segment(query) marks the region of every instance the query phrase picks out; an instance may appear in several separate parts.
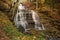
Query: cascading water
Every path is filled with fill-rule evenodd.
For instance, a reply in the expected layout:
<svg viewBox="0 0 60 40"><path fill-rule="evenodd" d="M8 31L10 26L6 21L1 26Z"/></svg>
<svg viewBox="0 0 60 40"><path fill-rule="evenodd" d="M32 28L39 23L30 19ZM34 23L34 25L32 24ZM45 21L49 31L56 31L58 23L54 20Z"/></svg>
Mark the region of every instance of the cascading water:
<svg viewBox="0 0 60 40"><path fill-rule="evenodd" d="M45 30L44 25L40 23L40 19L39 16L35 11L31 10L32 14L33 21L35 22L35 28L39 30Z"/></svg>
<svg viewBox="0 0 60 40"><path fill-rule="evenodd" d="M27 30L30 30L28 26L28 22L26 21L26 17L24 16L25 12L25 8L21 3L18 8L18 11L16 15L14 20L15 24L17 27L18 29L20 25L25 29L25 32L27 32Z"/></svg>
<svg viewBox="0 0 60 40"><path fill-rule="evenodd" d="M21 3L18 7L18 10L16 15L14 19L15 24L18 29L20 26L21 25L25 30L26 33L29 29L30 30L27 20L29 18L25 17L28 15L25 14L32 14L32 18L35 24L35 29L41 30L45 30L44 25L42 24L40 24L39 20L40 21L39 17L35 11L31 10L30 11L26 10L26 9ZM29 15L29 17L30 17L30 16Z"/></svg>

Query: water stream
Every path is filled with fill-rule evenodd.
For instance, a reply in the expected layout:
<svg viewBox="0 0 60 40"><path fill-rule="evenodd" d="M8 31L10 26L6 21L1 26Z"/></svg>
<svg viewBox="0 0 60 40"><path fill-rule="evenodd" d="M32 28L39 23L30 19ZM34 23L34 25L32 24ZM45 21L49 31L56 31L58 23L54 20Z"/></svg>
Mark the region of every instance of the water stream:
<svg viewBox="0 0 60 40"><path fill-rule="evenodd" d="M35 11L31 10L30 11L26 10L25 6L22 4L21 3L18 7L17 13L14 18L14 21L17 28L21 27L19 26L21 25L25 30L26 33L28 29L29 30L30 30L29 25L26 19L27 19L26 15L27 16L26 14L29 14L27 15L32 14L32 18L35 24L35 27L34 28L38 30L45 30L44 25L39 22L40 20L38 15ZM30 15L29 17L31 17Z"/></svg>

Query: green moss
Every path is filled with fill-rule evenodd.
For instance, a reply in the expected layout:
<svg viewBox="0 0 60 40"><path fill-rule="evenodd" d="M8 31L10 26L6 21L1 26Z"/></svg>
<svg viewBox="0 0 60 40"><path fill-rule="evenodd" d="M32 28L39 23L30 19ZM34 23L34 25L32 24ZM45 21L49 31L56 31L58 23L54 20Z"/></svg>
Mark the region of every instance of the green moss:
<svg viewBox="0 0 60 40"><path fill-rule="evenodd" d="M23 38L24 36L26 36L26 35L23 34L21 32L18 32L18 30L15 27L13 27L14 26L8 23L8 25L7 24L5 24L6 27L4 28L7 34L10 37L11 40L21 40L18 38L16 36ZM44 40L44 33L43 32L41 32L41 35L38 37L35 38L36 40ZM31 36L27 36L24 40L32 40L32 39L35 39L33 38L34 36L31 37ZM12 36L15 36L15 37ZM16 37L16 38L15 37Z"/></svg>
<svg viewBox="0 0 60 40"><path fill-rule="evenodd" d="M5 28L4 29L8 37L13 40L18 40L18 38L13 38L16 37L16 36L19 37L23 37L25 35L23 34L16 29L8 19L8 21L6 20L2 20L3 25L4 23ZM13 36L14 36L14 37L13 37Z"/></svg>
<svg viewBox="0 0 60 40"><path fill-rule="evenodd" d="M35 40L40 40L40 39L43 40L44 38L42 34L41 37L36 37L36 35L25 35L17 30L16 27L14 27L14 25L12 24L12 22L10 22L10 20L8 19L8 17L5 18L2 16L2 20L1 21L2 23L5 27L4 27L4 31L5 31L7 37L8 36L8 38L10 38L10 40L20 40L24 38L24 40L33 40L34 39L34 36L36 37ZM2 14L3 15L3 14ZM5 15L4 16L5 16ZM1 16L0 16L1 17ZM0 19L1 19L1 18Z"/></svg>

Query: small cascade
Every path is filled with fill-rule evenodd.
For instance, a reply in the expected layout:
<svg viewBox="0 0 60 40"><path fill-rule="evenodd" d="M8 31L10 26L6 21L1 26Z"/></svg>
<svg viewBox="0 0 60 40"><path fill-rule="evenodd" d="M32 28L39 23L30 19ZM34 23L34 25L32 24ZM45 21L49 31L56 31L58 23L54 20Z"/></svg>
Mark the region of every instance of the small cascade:
<svg viewBox="0 0 60 40"><path fill-rule="evenodd" d="M35 11L31 10L32 14L33 21L35 22L35 28L39 30L45 30L44 25L40 23L40 19L39 16Z"/></svg>
<svg viewBox="0 0 60 40"><path fill-rule="evenodd" d="M14 19L15 24L18 29L21 25L25 30L26 33L29 29L30 31L30 27L31 27L29 23L32 23L33 24L35 29L40 30L45 30L44 25L39 22L40 20L38 15L35 11L31 10L27 11L29 10L26 10L25 6L22 4L21 3L18 7L17 13Z"/></svg>
<svg viewBox="0 0 60 40"><path fill-rule="evenodd" d="M21 3L18 7L18 10L14 20L16 26L18 29L21 25L25 30L26 33L28 29L29 30L30 30L28 26L28 22L26 21L26 17L24 16L25 12L25 8ZM19 12L18 13L18 11L19 11Z"/></svg>

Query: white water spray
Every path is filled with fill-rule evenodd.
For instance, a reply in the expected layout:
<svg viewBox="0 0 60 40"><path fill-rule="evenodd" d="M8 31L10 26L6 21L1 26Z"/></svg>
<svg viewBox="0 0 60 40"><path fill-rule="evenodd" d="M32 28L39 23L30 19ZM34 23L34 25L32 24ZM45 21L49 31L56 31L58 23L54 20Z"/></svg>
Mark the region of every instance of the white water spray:
<svg viewBox="0 0 60 40"><path fill-rule="evenodd" d="M18 11L20 12L17 12L17 13L14 20L15 24L17 27L18 29L20 26L21 25L25 30L26 33L28 29L29 30L30 30L28 26L28 22L26 21L26 17L24 16L25 12L25 10L24 12L25 8L21 3L18 7ZM19 19L18 17L19 15Z"/></svg>
<svg viewBox="0 0 60 40"><path fill-rule="evenodd" d="M35 29L41 30L45 30L44 25L40 23L40 19L39 16L35 11L31 10L32 14L33 21L35 22Z"/></svg>
<svg viewBox="0 0 60 40"><path fill-rule="evenodd" d="M40 20L38 15L35 11L31 10L31 11L26 10L25 5L24 7L21 3L18 7L18 10L16 15L14 19L15 24L18 29L20 26L21 25L25 30L26 33L29 29L30 30L28 23L26 19L27 18L26 15L27 11L29 15L30 12L32 14L32 18L35 23L35 29L41 30L45 30L44 25L39 22ZM26 12L25 13L25 11L26 11Z"/></svg>

